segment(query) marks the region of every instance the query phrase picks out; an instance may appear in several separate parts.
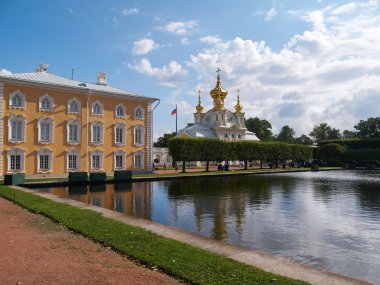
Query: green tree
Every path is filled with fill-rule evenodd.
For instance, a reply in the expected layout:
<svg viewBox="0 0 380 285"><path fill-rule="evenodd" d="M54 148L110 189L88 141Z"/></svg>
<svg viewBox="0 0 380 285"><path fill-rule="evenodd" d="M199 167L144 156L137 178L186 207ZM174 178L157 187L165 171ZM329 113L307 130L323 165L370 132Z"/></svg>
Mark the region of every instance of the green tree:
<svg viewBox="0 0 380 285"><path fill-rule="evenodd" d="M253 118L250 118L246 120L246 126L248 130L256 134L257 137L262 141L269 141L271 140L273 135L272 132L272 126L268 120L262 119L262 120L257 117Z"/></svg>
<svg viewBox="0 0 380 285"><path fill-rule="evenodd" d="M302 134L302 135L294 140L295 143L298 144L309 146L311 146L313 144L313 140L308 136L304 134Z"/></svg>
<svg viewBox="0 0 380 285"><path fill-rule="evenodd" d="M354 131L344 130L342 134L342 138L347 140L348 139L353 139L358 137L358 136L357 132Z"/></svg>
<svg viewBox="0 0 380 285"><path fill-rule="evenodd" d="M333 163L334 165L339 159L340 161L340 158L345 149L342 145L334 143L329 143L320 147L319 151L318 152L318 156L319 158L327 160L329 164Z"/></svg>
<svg viewBox="0 0 380 285"><path fill-rule="evenodd" d="M319 125L314 125L314 127L312 131L309 135L313 138L314 142L319 143L322 141L326 140L339 139L341 138L340 130L338 129L333 128L326 123L322 123Z"/></svg>
<svg viewBox="0 0 380 285"><path fill-rule="evenodd" d="M277 136L277 141L281 141L291 143L294 141L294 137L295 133L294 129L288 126L289 125L284 125L286 126L283 126L280 132Z"/></svg>
<svg viewBox="0 0 380 285"><path fill-rule="evenodd" d="M158 138L156 142L154 142L154 147L168 147L168 143L169 139L174 138L176 135L176 133L174 132L170 133L168 133L163 135L163 136Z"/></svg>
<svg viewBox="0 0 380 285"><path fill-rule="evenodd" d="M354 127L357 131L358 136L361 138L380 138L380 117L376 117L376 118L371 117L366 120L360 120L360 122L356 125Z"/></svg>

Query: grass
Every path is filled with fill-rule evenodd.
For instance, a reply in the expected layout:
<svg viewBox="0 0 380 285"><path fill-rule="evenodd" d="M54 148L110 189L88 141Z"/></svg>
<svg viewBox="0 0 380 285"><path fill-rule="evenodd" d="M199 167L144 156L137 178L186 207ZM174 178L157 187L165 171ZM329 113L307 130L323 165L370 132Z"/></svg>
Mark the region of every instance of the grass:
<svg viewBox="0 0 380 285"><path fill-rule="evenodd" d="M259 269L191 246L177 241L165 238L137 227L127 225L104 217L100 214L90 210L81 209L65 204L54 202L48 199L5 186L0 186L0 195L15 202L33 212L42 214L74 231L101 243L106 247L110 247L136 261L151 268L156 268L172 276L193 284L274 284L274 278L276 278L275 284L307 284L307 283L266 272Z"/></svg>

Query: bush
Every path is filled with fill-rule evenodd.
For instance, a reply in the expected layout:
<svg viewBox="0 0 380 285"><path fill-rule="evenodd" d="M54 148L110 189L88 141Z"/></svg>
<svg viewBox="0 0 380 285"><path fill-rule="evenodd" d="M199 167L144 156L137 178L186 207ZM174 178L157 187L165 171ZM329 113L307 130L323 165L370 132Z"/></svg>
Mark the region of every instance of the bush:
<svg viewBox="0 0 380 285"><path fill-rule="evenodd" d="M332 143L338 144L344 146L345 146L349 149L380 149L380 139L352 139L348 140L335 140L323 141L320 143L320 147L321 146Z"/></svg>
<svg viewBox="0 0 380 285"><path fill-rule="evenodd" d="M318 158L323 159L327 161L329 165L336 165L338 164L345 149L342 145L334 143L330 143L324 145L319 148L318 153Z"/></svg>

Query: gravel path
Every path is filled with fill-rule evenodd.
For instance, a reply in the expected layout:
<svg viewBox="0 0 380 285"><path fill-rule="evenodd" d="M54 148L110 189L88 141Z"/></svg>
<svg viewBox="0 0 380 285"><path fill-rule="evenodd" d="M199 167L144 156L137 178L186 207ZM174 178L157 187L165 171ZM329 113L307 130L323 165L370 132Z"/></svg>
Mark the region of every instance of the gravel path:
<svg viewBox="0 0 380 285"><path fill-rule="evenodd" d="M120 255L88 239L60 227L45 217L31 213L0 197L0 284L112 284L180 284L177 280L155 271L138 266Z"/></svg>

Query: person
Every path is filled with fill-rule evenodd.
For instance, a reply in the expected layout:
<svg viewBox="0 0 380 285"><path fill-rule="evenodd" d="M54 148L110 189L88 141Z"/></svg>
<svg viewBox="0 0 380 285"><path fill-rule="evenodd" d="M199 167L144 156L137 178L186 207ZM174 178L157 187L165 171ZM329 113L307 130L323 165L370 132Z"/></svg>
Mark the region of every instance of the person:
<svg viewBox="0 0 380 285"><path fill-rule="evenodd" d="M152 173L155 174L156 164L157 163L153 162Z"/></svg>
<svg viewBox="0 0 380 285"><path fill-rule="evenodd" d="M166 171L166 164L165 162L163 168L164 166L164 174Z"/></svg>

